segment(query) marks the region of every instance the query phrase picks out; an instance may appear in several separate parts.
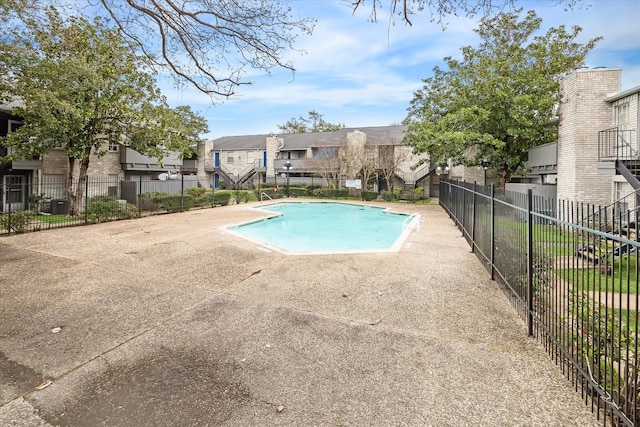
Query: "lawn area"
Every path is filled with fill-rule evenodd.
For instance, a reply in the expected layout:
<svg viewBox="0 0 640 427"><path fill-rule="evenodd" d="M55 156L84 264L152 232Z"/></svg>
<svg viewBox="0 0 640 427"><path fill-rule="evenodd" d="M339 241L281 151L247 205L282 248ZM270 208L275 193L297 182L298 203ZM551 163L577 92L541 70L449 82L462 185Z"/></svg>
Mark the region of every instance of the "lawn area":
<svg viewBox="0 0 640 427"><path fill-rule="evenodd" d="M47 223L52 224L58 224L72 221L74 219L69 217L65 215L57 214L59 215L45 215L39 214L41 215L36 215L35 214L34 219L38 221Z"/></svg>
<svg viewBox="0 0 640 427"><path fill-rule="evenodd" d="M638 311L634 310L628 310L614 309L615 316L623 321L628 326L631 333L635 333L637 327L638 317Z"/></svg>
<svg viewBox="0 0 640 427"><path fill-rule="evenodd" d="M634 295L638 293L637 268L637 255L630 256L616 259L613 264L612 275L603 274L597 267L593 269L576 270L572 269L561 269L557 270L557 274L564 280L571 284L572 286L587 290L594 290L623 293L628 293Z"/></svg>

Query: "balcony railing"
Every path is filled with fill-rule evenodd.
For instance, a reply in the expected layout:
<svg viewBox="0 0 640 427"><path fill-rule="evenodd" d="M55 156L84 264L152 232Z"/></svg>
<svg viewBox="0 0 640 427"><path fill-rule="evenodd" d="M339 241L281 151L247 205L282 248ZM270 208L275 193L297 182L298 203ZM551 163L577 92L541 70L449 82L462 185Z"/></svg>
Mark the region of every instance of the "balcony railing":
<svg viewBox="0 0 640 427"><path fill-rule="evenodd" d="M640 159L638 145L637 133L635 129L631 130L623 130L618 127L608 129L598 132L598 154L599 160L636 160Z"/></svg>
<svg viewBox="0 0 640 427"><path fill-rule="evenodd" d="M542 172L546 173L555 172L557 169L557 143L554 142L534 147L529 149L528 160L528 167L531 173L538 173Z"/></svg>
<svg viewBox="0 0 640 427"><path fill-rule="evenodd" d="M276 159L274 165L276 172L284 172L285 170L284 165L286 162L290 162L292 166L291 167L291 172L302 171L308 170L310 165L309 159Z"/></svg>
<svg viewBox="0 0 640 427"><path fill-rule="evenodd" d="M43 164L41 156L35 156L30 159L16 159L11 162L11 168L15 170L31 170L38 169L42 168L42 164ZM13 154L14 152L13 148L6 148L6 154L9 155Z"/></svg>
<svg viewBox="0 0 640 427"><path fill-rule="evenodd" d="M179 154L175 152L169 152L163 157L162 164L160 164L157 158L144 155L128 147L120 146L120 160L123 170L148 171L156 171L177 170L181 168L183 161L179 158Z"/></svg>

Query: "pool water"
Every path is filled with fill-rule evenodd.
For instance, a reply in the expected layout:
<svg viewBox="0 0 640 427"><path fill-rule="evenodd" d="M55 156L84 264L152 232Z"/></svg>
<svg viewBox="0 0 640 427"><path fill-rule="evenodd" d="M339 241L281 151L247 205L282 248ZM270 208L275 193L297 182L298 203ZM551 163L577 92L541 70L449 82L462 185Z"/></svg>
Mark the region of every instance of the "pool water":
<svg viewBox="0 0 640 427"><path fill-rule="evenodd" d="M268 205L258 208L277 214L269 218L230 227L227 230L258 243L291 253L342 253L380 251L397 251L417 219L417 215L394 213L380 207L334 202L287 202Z"/></svg>

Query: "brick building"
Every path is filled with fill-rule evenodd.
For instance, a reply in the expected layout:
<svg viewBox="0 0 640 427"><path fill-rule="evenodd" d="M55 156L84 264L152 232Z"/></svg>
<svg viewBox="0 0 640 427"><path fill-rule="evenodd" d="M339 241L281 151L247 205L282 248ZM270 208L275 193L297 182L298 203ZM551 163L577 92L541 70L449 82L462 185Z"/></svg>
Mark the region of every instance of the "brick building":
<svg viewBox="0 0 640 427"><path fill-rule="evenodd" d="M529 171L532 182L538 185L557 185L557 199L599 205L619 204L619 209L633 209L639 205L635 191L640 190L638 176L640 160L637 131L640 120L640 86L621 92L621 68L579 68L561 82L558 112L558 134L557 143L544 145L530 150L529 159Z"/></svg>

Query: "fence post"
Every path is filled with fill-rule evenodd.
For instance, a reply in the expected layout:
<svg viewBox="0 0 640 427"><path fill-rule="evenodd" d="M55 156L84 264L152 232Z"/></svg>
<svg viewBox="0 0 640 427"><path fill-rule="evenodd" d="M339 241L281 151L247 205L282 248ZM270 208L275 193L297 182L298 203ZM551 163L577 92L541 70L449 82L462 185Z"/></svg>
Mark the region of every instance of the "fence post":
<svg viewBox="0 0 640 427"><path fill-rule="evenodd" d="M137 193L136 202L138 213L138 218L142 217L142 202L141 198L142 194L142 175L139 175L138 185L137 186L138 190Z"/></svg>
<svg viewBox="0 0 640 427"><path fill-rule="evenodd" d="M467 189L463 181L462 186L462 200L461 213L459 216L461 219L461 223L460 221L461 229L464 237L466 230L465 216L466 212L466 193Z"/></svg>
<svg viewBox="0 0 640 427"><path fill-rule="evenodd" d="M89 177L85 175L85 189L84 193L85 201L84 203L85 209L84 208L85 214L85 225L88 224L88 212L89 208L88 195L88 183Z"/></svg>
<svg viewBox="0 0 640 427"><path fill-rule="evenodd" d="M184 176L181 172L180 177L181 175L181 210L183 213L184 209Z"/></svg>
<svg viewBox="0 0 640 427"><path fill-rule="evenodd" d="M473 187L471 213L471 253L474 253L476 244L475 237L475 231L476 215L475 217L476 209L476 198L477 184L474 180Z"/></svg>
<svg viewBox="0 0 640 427"><path fill-rule="evenodd" d="M11 197L11 193L13 182L12 177L13 176L9 175L7 181L8 184L5 188L5 196L6 206L8 206L8 220L7 224L8 234L10 235L11 234L12 226L12 212L11 208L12 206Z"/></svg>
<svg viewBox="0 0 640 427"><path fill-rule="evenodd" d="M528 188L527 195L527 318L528 336L530 337L534 336L533 331L533 241L532 237L533 229L533 221L532 208L533 190Z"/></svg>
<svg viewBox="0 0 640 427"><path fill-rule="evenodd" d="M214 208L215 206L215 177L216 175L215 170L214 173L212 175L212 196L211 207Z"/></svg>
<svg viewBox="0 0 640 427"><path fill-rule="evenodd" d="M495 280L495 218L495 185L491 184L490 190L491 194L490 209L490 219L491 223L490 228L490 234L491 250L490 254L491 272L491 280Z"/></svg>

